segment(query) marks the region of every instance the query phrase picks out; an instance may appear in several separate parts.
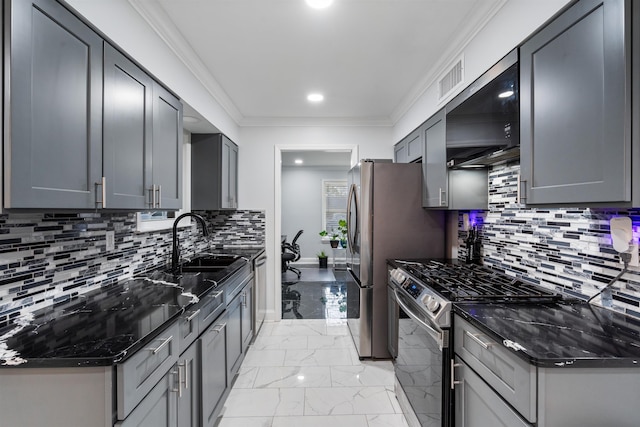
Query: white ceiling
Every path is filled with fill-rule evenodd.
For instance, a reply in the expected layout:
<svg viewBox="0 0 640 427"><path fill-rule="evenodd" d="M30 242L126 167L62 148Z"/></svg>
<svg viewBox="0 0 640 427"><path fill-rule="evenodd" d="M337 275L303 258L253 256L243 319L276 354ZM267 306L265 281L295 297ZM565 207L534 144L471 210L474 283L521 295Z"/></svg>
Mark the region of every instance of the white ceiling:
<svg viewBox="0 0 640 427"><path fill-rule="evenodd" d="M335 0L330 9L312 10L301 0L128 0L132 5L152 26L201 81L239 125L278 123L299 123L304 121L392 125L415 101L457 58L464 44L507 0ZM315 106L307 102L306 95L313 91L323 92L325 101Z"/></svg>

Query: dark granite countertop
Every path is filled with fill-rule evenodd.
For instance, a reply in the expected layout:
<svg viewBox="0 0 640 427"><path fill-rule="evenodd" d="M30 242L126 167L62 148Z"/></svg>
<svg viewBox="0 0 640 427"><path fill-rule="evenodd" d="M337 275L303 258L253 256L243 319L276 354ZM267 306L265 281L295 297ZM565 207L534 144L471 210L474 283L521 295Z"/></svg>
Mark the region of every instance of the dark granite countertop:
<svg viewBox="0 0 640 427"><path fill-rule="evenodd" d="M147 344L187 310L196 308L201 298L215 289L224 286L222 282L260 254L265 248L227 248L207 251L207 253L238 255L244 258L221 271L210 273L184 273L179 277L162 270L119 282L75 297L67 301L16 317L10 325L0 330L0 367L52 367L75 366L105 366L124 361L130 355Z"/></svg>
<svg viewBox="0 0 640 427"><path fill-rule="evenodd" d="M574 302L565 301L557 303L537 304L455 304L455 312L500 342L520 357L532 364L543 367L640 367L640 321L616 312L590 305L585 302Z"/></svg>

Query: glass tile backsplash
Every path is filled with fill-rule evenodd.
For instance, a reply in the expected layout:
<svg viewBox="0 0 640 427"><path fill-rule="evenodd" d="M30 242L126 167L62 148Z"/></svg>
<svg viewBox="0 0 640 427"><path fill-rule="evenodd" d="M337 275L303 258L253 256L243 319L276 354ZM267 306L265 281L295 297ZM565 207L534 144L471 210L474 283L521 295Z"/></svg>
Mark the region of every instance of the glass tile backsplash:
<svg viewBox="0 0 640 427"><path fill-rule="evenodd" d="M475 220L479 227L482 241L482 263L524 280L561 292L567 296L587 299L596 293L623 270L617 252L613 250L608 221L615 216L627 216L632 219L634 240L637 244L640 233L640 209L619 210L615 209L571 208L529 208L518 203L518 176L520 167L516 166L496 167L489 173L489 210L485 212L474 212ZM640 269L632 267L612 286L611 299L597 297L593 302L640 319ZM466 242L467 232L463 230L463 212L460 212L458 232L459 248L458 258L464 261L466 254Z"/></svg>
<svg viewBox="0 0 640 427"><path fill-rule="evenodd" d="M0 328L10 319L19 315L23 308L35 309L57 302L170 263L172 234L171 230L142 233L136 232L136 214L132 213L7 213L0 215ZM211 247L265 247L265 211L235 211L230 213L220 212L200 212L207 220L211 234L204 242L200 232L195 226L178 229L182 255L188 256ZM115 236L115 250L106 252L106 231L113 231Z"/></svg>

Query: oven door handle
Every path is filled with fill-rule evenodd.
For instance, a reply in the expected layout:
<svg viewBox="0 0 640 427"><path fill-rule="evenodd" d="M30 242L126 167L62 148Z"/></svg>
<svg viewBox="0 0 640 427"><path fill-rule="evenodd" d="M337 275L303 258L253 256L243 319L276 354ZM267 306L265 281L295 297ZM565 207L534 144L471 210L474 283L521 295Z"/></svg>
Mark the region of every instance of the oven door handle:
<svg viewBox="0 0 640 427"><path fill-rule="evenodd" d="M398 304L409 317L416 322L426 330L429 334L433 338L437 341L439 349L442 350L443 348L443 333L437 330L417 317L406 304L403 303L400 298L401 298L396 289L394 289L395 300Z"/></svg>

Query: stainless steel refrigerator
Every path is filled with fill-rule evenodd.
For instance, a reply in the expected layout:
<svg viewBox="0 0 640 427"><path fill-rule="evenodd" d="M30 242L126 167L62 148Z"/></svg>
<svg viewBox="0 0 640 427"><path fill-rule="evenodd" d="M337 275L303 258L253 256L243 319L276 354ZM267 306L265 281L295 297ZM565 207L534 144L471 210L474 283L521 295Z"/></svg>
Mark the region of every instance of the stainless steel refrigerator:
<svg viewBox="0 0 640 427"><path fill-rule="evenodd" d="M445 217L443 211L422 209L422 165L393 163L388 160L364 160L349 171L349 191L347 213L348 240L347 247L347 268L349 278L347 284L347 322L360 358L390 358L387 343L388 320L387 315L387 258L443 258L445 251Z"/></svg>

